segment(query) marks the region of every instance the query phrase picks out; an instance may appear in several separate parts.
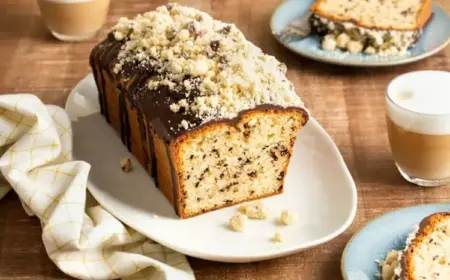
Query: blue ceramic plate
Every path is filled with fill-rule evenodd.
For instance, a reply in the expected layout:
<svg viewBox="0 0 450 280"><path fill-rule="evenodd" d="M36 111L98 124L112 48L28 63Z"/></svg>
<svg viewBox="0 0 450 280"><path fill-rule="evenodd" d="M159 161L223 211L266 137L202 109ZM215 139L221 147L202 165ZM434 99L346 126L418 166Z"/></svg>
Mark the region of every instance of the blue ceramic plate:
<svg viewBox="0 0 450 280"><path fill-rule="evenodd" d="M411 48L406 56L381 56L362 54L351 54L343 52L339 50L333 51L325 51L320 48L320 40L318 36L312 35L306 38L286 44L280 41L285 47L298 54L309 58L328 63L355 66L384 66L404 64L420 60L430 56L438 52L447 46L450 41L450 28L442 28L450 26L450 16L446 13L442 7L433 2L433 17L426 27L417 45L413 48ZM274 13L271 20L271 26L272 34L276 34L284 28L287 23L307 13L310 7L316 0L288 0L281 4Z"/></svg>
<svg viewBox="0 0 450 280"><path fill-rule="evenodd" d="M342 275L344 280L381 280L375 277L375 273L379 272L379 268L375 260L384 259L388 251L395 249L403 249L408 235L413 231L415 226L419 224L422 219L433 213L450 211L450 204L431 204L405 208L395 211L384 215L372 221L356 234L348 243L342 255L341 264Z"/></svg>

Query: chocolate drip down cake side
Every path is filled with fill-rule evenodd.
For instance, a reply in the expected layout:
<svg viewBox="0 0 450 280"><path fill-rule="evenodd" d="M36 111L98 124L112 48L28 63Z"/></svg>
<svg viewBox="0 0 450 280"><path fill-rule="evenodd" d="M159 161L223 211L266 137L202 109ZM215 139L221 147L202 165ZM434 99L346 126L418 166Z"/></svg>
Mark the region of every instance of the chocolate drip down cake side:
<svg viewBox="0 0 450 280"><path fill-rule="evenodd" d="M170 4L131 19L122 18L109 34L107 38L93 49L90 60L100 97L101 113L120 135L123 142L155 180L156 184L172 204L181 218L186 218L234 204L282 193L284 181L298 130L304 126L308 119L308 114L292 85L285 76L286 67L271 56L263 54L261 50L245 39L244 35L233 25L214 20L207 14L194 9L174 4Z"/></svg>

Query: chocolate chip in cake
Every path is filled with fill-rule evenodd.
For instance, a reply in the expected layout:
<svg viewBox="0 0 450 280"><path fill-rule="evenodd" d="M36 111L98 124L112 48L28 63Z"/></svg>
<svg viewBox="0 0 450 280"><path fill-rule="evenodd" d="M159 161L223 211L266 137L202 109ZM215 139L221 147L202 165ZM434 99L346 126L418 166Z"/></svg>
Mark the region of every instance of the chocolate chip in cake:
<svg viewBox="0 0 450 280"><path fill-rule="evenodd" d="M213 51L216 52L219 50L220 46L220 42L218 40L214 40L210 42L210 46Z"/></svg>
<svg viewBox="0 0 450 280"><path fill-rule="evenodd" d="M194 157L194 155L190 155L189 159L192 160Z"/></svg>
<svg viewBox="0 0 450 280"><path fill-rule="evenodd" d="M226 204L229 204L233 202L233 200L231 200L227 199L229 200L224 200L225 205Z"/></svg>
<svg viewBox="0 0 450 280"><path fill-rule="evenodd" d="M246 175L250 176L248 177L253 177L253 178L257 176L255 175L257 175L255 171L252 171Z"/></svg>
<svg viewBox="0 0 450 280"><path fill-rule="evenodd" d="M203 19L202 15L199 14L198 13L195 17L196 20L200 22L204 20Z"/></svg>
<svg viewBox="0 0 450 280"><path fill-rule="evenodd" d="M173 29L167 29L166 32L166 38L170 41L172 41L176 36L176 31Z"/></svg>
<svg viewBox="0 0 450 280"><path fill-rule="evenodd" d="M221 173L219 176L220 180L221 179L224 177L224 173Z"/></svg>
<svg viewBox="0 0 450 280"><path fill-rule="evenodd" d="M277 177L277 180L281 181L284 177L285 172L283 171L281 171Z"/></svg>
<svg viewBox="0 0 450 280"><path fill-rule="evenodd" d="M195 188L198 188L200 183L200 181L198 181L197 183L196 181Z"/></svg>
<svg viewBox="0 0 450 280"><path fill-rule="evenodd" d="M230 153L233 149L233 147L230 147L228 150Z"/></svg>
<svg viewBox="0 0 450 280"><path fill-rule="evenodd" d="M198 197L197 200L197 202L200 202L201 200L202 199Z"/></svg>
<svg viewBox="0 0 450 280"><path fill-rule="evenodd" d="M254 195L255 191L253 190L251 190L250 193L251 196Z"/></svg>
<svg viewBox="0 0 450 280"><path fill-rule="evenodd" d="M213 153L217 156L215 157L220 157L220 154L218 150L216 149L212 149L212 153Z"/></svg>
<svg viewBox="0 0 450 280"><path fill-rule="evenodd" d="M283 156L289 155L289 149L288 151L287 147L283 146L281 146L280 151L280 155Z"/></svg>
<svg viewBox="0 0 450 280"><path fill-rule="evenodd" d="M231 26L229 25L226 26L220 30L219 29L219 33L226 35L227 35L229 34L231 30Z"/></svg>
<svg viewBox="0 0 450 280"><path fill-rule="evenodd" d="M228 61L226 57L227 56L220 56L219 61L220 64L225 65L229 62ZM227 132L228 136L230 132Z"/></svg>
<svg viewBox="0 0 450 280"><path fill-rule="evenodd" d="M278 160L278 156L276 154L273 150L270 150L270 155L274 161L277 161Z"/></svg>
<svg viewBox="0 0 450 280"><path fill-rule="evenodd" d="M197 33L196 32L196 30L195 23L192 21L187 24L187 29L193 34Z"/></svg>
<svg viewBox="0 0 450 280"><path fill-rule="evenodd" d="M168 11L172 10L174 6L174 4L173 3L170 3L166 4L166 7Z"/></svg>

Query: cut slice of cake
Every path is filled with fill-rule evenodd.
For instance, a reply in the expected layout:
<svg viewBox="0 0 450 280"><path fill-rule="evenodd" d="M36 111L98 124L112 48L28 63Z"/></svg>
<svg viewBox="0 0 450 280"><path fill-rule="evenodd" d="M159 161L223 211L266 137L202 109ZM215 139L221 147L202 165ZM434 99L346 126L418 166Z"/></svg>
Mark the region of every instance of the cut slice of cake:
<svg viewBox="0 0 450 280"><path fill-rule="evenodd" d="M234 25L212 19L209 15L194 9L174 4L168 4L132 19L122 18L109 34L107 38L92 50L90 61L99 92L101 112L121 137L123 142L155 179L156 184L172 204L180 217L185 218L238 203L281 193L297 133L307 122L308 114L290 81L286 77L286 66L262 51L246 39Z"/></svg>
<svg viewBox="0 0 450 280"><path fill-rule="evenodd" d="M382 269L381 274L383 280L425 280L429 279L438 280L446 280L450 279L450 212L443 213L435 213L423 219L415 231L411 233L406 243L406 248L402 251L390 251L385 261L380 262Z"/></svg>
<svg viewBox="0 0 450 280"><path fill-rule="evenodd" d="M317 0L311 9L313 14L311 18L311 24L315 32L323 37L322 43L322 47L327 50L331 50L338 48L354 53L364 52L370 54L398 55L405 54L408 48L412 47L418 40L425 25L430 19L432 15L432 0L330 0Z"/></svg>

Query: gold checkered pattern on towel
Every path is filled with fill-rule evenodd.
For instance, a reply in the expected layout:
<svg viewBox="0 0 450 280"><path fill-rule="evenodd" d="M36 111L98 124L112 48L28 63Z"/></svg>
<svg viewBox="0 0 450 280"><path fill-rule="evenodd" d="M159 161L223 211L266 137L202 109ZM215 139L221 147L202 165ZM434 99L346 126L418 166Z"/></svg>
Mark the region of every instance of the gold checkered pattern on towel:
<svg viewBox="0 0 450 280"><path fill-rule="evenodd" d="M7 181L18 194L27 213L37 216L41 222L43 230L42 238L47 252L52 261L64 272L74 277L84 279L111 279L118 278L141 279L194 279L193 273L185 256L164 247L148 239L141 234L123 224L99 205L86 208L87 183L90 166L87 162L72 161L72 132L67 114L61 108L53 106L45 106L39 99L32 95L0 95L0 145L3 149L0 159L0 170Z"/></svg>

